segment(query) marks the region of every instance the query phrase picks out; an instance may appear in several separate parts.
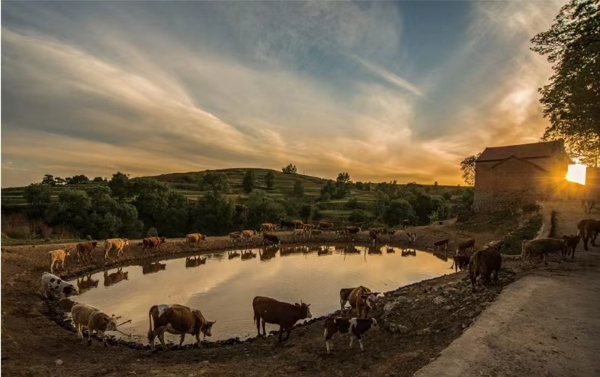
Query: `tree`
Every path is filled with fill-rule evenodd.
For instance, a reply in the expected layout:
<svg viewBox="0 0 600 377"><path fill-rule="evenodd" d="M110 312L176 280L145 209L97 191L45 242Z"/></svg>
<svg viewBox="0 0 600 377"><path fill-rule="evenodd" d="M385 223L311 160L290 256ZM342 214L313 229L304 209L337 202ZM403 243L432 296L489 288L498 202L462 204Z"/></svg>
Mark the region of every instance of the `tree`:
<svg viewBox="0 0 600 377"><path fill-rule="evenodd" d="M367 211L361 209L357 209L357 210L352 211L348 217L348 221L355 224L362 224L370 222L373 218L373 214Z"/></svg>
<svg viewBox="0 0 600 377"><path fill-rule="evenodd" d="M93 182L99 182L97 183L103 182L106 180L99 176L97 178L96 176L93 180Z"/></svg>
<svg viewBox="0 0 600 377"><path fill-rule="evenodd" d="M295 165L289 164L289 165L281 169L284 174L295 174L297 173L297 169Z"/></svg>
<svg viewBox="0 0 600 377"><path fill-rule="evenodd" d="M205 233L209 235L220 235L225 234L233 230L233 215L234 207L232 203L223 196L217 192L209 192L197 201L191 209L190 224L190 230Z"/></svg>
<svg viewBox="0 0 600 377"><path fill-rule="evenodd" d="M44 184L51 186L55 186L55 181L54 176L50 174L46 174L43 178L41 183Z"/></svg>
<svg viewBox="0 0 600 377"><path fill-rule="evenodd" d="M293 192L295 196L300 197L302 197L304 194L304 186L302 181L300 180L296 180L294 184Z"/></svg>
<svg viewBox="0 0 600 377"><path fill-rule="evenodd" d="M265 191L260 189L255 189L250 194L246 203L249 209L248 219L246 223L247 229L259 229L261 223L268 222L277 222L287 216L286 208L280 203L275 202L274 198L269 197Z"/></svg>
<svg viewBox="0 0 600 377"><path fill-rule="evenodd" d="M482 153L478 154L469 156L463 159L460 164L460 170L463 172L462 177L465 182L469 185L473 186L475 183L475 167L476 161Z"/></svg>
<svg viewBox="0 0 600 377"><path fill-rule="evenodd" d="M567 5L563 6L550 29L533 37L531 41L534 46L530 49L542 55L547 55L548 62L553 63L554 72L549 84L539 89L545 117L549 118L551 124L545 131L543 139L548 140L563 138L566 143L566 148L571 157L576 158L588 166L598 166L600 162L600 11L597 0L572 0Z"/></svg>
<svg viewBox="0 0 600 377"><path fill-rule="evenodd" d="M51 190L49 186L41 183L36 184L30 184L24 191L24 197L27 202L29 206L28 216L30 220L40 220L44 218L45 213L49 206L51 202Z"/></svg>
<svg viewBox="0 0 600 377"><path fill-rule="evenodd" d="M202 177L199 184L201 190L205 190L208 188L212 189L213 193L219 193L217 192L227 193L229 190L229 184L227 176L225 173L219 173L215 172L207 171Z"/></svg>
<svg viewBox="0 0 600 377"><path fill-rule="evenodd" d="M124 201L126 199L131 196L131 189L128 175L118 172L114 174L108 184L111 190L112 195L120 201Z"/></svg>
<svg viewBox="0 0 600 377"><path fill-rule="evenodd" d="M384 222L389 226L394 227L402 223L403 219L409 219L413 224L415 216L415 212L411 205L408 201L400 199L402 200L395 200L390 203L385 210L383 217Z"/></svg>
<svg viewBox="0 0 600 377"><path fill-rule="evenodd" d="M86 184L90 181L88 177L84 175L75 175L75 176L67 178L66 179L66 183L70 185L73 184ZM102 181L102 178L100 177L96 177L101 179L99 180Z"/></svg>
<svg viewBox="0 0 600 377"><path fill-rule="evenodd" d="M264 181L265 179L265 183L268 189L272 189L274 187L275 181L275 176L273 172L271 171L269 171L265 176Z"/></svg>
<svg viewBox="0 0 600 377"><path fill-rule="evenodd" d="M309 221L311 216L312 208L309 204L303 204L300 208L299 214L302 220L306 222L308 222Z"/></svg>
<svg viewBox="0 0 600 377"><path fill-rule="evenodd" d="M243 178L243 187L245 192L248 193L252 192L254 188L256 179L255 180L255 175L253 170L247 170Z"/></svg>

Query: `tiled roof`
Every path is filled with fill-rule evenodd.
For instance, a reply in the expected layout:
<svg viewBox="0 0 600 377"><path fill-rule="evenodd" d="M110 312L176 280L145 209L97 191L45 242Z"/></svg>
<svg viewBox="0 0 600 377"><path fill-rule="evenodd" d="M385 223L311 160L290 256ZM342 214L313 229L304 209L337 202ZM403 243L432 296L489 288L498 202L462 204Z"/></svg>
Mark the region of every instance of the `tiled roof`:
<svg viewBox="0 0 600 377"><path fill-rule="evenodd" d="M523 159L542 157L548 157L555 154L564 155L564 145L562 140L527 144L496 147L487 147L477 160L477 162L494 161L504 160L512 156Z"/></svg>

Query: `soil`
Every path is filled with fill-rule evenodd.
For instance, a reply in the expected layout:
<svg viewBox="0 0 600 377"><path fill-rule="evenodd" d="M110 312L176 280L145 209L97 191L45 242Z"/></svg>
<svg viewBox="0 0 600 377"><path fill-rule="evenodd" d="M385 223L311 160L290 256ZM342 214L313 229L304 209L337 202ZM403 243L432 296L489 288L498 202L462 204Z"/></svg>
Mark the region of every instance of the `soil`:
<svg viewBox="0 0 600 377"><path fill-rule="evenodd" d="M468 328L479 314L494 301L504 286L523 276L518 263L508 260L504 262L499 282L473 294L465 272L454 273L408 286L387 293L374 314L381 326L380 331L370 331L364 338L365 351L361 353L356 343L354 349L348 348L349 338L338 334L334 339L334 348L331 354L326 353L323 335L323 318L316 319L306 325L294 328L288 342L278 343L276 337L252 338L244 342L207 343L198 348L151 352L140 344L138 348L117 344L104 348L98 340L88 347L84 341L80 341L67 322L60 326L62 315L56 304L43 300L40 293L40 275L48 269L47 251L74 245L46 245L5 247L2 251L2 371L11 376L114 376L132 375L233 376L315 375L350 376L409 376L428 363ZM138 241L134 241L119 260L113 254L107 264L98 248L94 253L95 261L78 264L75 257L68 257L66 269L54 272L67 279L115 266L192 253L199 254L232 248L227 237L209 237L202 245L190 251L181 240L169 239L160 251L143 253ZM413 227L409 230L418 234L417 248L422 249L440 239L449 238L455 241L474 236L477 246L501 237L509 228L497 227L486 232L472 233L456 224L430 227ZM383 235L380 244L404 246L406 238L399 232L393 239ZM333 244L342 242L332 233L327 233L312 242ZM292 238L291 232L282 232L282 243L301 242Z"/></svg>

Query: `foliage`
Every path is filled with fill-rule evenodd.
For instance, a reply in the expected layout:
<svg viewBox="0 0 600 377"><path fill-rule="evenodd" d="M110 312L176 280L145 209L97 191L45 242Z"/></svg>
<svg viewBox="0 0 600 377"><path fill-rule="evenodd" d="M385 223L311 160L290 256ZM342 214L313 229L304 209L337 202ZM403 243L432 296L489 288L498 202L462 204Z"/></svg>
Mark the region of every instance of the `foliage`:
<svg viewBox="0 0 600 377"><path fill-rule="evenodd" d="M146 231L146 237L156 237L158 236L158 232L156 228L152 227Z"/></svg>
<svg viewBox="0 0 600 377"><path fill-rule="evenodd" d="M358 209L359 204L358 203L358 199L356 198L352 198L348 200L347 204L347 208L352 209Z"/></svg>
<svg viewBox="0 0 600 377"><path fill-rule="evenodd" d="M264 178L265 182L265 183L268 189L272 189L274 187L275 181L275 176L273 172L272 171L268 171Z"/></svg>
<svg viewBox="0 0 600 377"><path fill-rule="evenodd" d="M87 176L83 175L74 175L76 176L66 178L66 183L70 185L73 184L86 184L90 182L89 178Z"/></svg>
<svg viewBox="0 0 600 377"><path fill-rule="evenodd" d="M119 201L123 201L131 196L131 190L130 186L129 177L123 173L119 172L114 174L108 184L111 190L113 196L119 200Z"/></svg>
<svg viewBox="0 0 600 377"><path fill-rule="evenodd" d="M229 183L226 174L217 172L207 171L202 177L199 183L199 188L202 190L209 188L215 193L225 193L229 192Z"/></svg>
<svg viewBox="0 0 600 377"><path fill-rule="evenodd" d="M234 229L232 220L234 208L233 204L218 192L210 192L198 200L190 209L190 230L204 233L208 235L220 235L231 231Z"/></svg>
<svg viewBox="0 0 600 377"><path fill-rule="evenodd" d="M550 29L534 36L531 41L533 45L532 50L546 56L549 62L553 64L554 75L550 78L550 83L539 90L542 96L541 101L544 108L544 116L549 118L551 125L545 130L544 139L548 140L565 138L567 150L572 157L589 166L599 166L600 148L600 61L600 9L597 0L573 0L563 6Z"/></svg>
<svg viewBox="0 0 600 377"><path fill-rule="evenodd" d="M301 180L296 180L294 184L293 192L295 196L300 197L302 197L304 194L304 186Z"/></svg>
<svg viewBox="0 0 600 377"><path fill-rule="evenodd" d="M473 186L475 183L475 167L476 161L482 153L477 153L479 154L469 156L463 159L460 164L460 169L462 172L462 178L468 185Z"/></svg>
<svg viewBox="0 0 600 377"><path fill-rule="evenodd" d="M296 174L297 172L297 168L295 165L289 164L289 165L281 169L284 174Z"/></svg>
<svg viewBox="0 0 600 377"><path fill-rule="evenodd" d="M300 208L299 213L300 218L305 222L311 221L310 220L312 211L312 207L311 206L307 204L303 204Z"/></svg>
<svg viewBox="0 0 600 377"><path fill-rule="evenodd" d="M312 211L311 217L313 221L319 221L323 219L323 215L318 208L314 207Z"/></svg>
<svg viewBox="0 0 600 377"><path fill-rule="evenodd" d="M30 206L28 215L31 219L36 220L42 219L44 217L45 213L51 202L51 190L48 185L43 184L39 183L29 185L24 191L24 196L27 202Z"/></svg>
<svg viewBox="0 0 600 377"><path fill-rule="evenodd" d="M53 175L49 174L45 174L43 178L41 183L47 185L51 186L55 186L56 183Z"/></svg>
<svg viewBox="0 0 600 377"><path fill-rule="evenodd" d="M255 189L248 197L246 204L249 209L249 215L245 226L249 229L260 229L260 224L266 222L277 222L287 217L287 213L285 207L281 204L276 202L266 194L265 190Z"/></svg>
<svg viewBox="0 0 600 377"><path fill-rule="evenodd" d="M254 189L256 180L255 175L253 170L247 170L245 174L243 180L243 186L244 190L246 193L250 193Z"/></svg>
<svg viewBox="0 0 600 377"><path fill-rule="evenodd" d="M388 226L393 227L397 226L402 223L403 219L409 219L413 224L415 217L415 212L411 205L408 201L400 199L392 201L386 209L383 215L383 220Z"/></svg>
<svg viewBox="0 0 600 377"><path fill-rule="evenodd" d="M374 215L366 210L359 209L351 212L348 218L349 221L355 224L359 224L366 223L370 222L374 217Z"/></svg>
<svg viewBox="0 0 600 377"><path fill-rule="evenodd" d="M451 200L452 197L452 193L447 191L445 191L442 195L443 198L447 201Z"/></svg>

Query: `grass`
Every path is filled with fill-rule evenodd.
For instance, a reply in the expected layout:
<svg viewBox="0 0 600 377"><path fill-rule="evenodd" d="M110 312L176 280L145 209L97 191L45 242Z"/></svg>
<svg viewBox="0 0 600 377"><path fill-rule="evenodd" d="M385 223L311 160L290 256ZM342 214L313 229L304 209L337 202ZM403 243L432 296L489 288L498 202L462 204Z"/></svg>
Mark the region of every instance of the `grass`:
<svg viewBox="0 0 600 377"><path fill-rule="evenodd" d="M2 237L1 242L3 246L8 246L31 245L46 245L68 243L83 242L87 240L81 239L51 239L47 240L41 239L15 239L7 237Z"/></svg>

